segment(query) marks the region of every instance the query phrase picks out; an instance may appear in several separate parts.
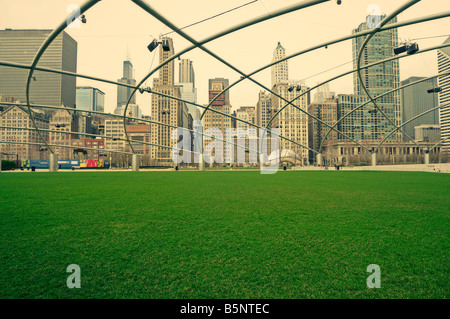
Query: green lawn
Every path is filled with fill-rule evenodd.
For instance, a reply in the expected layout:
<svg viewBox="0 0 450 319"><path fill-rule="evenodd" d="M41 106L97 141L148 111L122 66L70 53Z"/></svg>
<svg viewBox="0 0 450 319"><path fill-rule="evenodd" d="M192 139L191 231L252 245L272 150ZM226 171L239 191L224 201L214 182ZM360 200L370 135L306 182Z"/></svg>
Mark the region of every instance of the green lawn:
<svg viewBox="0 0 450 319"><path fill-rule="evenodd" d="M257 172L100 172L0 173L0 233L1 243L0 266L0 298L449 298L449 245L450 175L413 172L349 172L323 171L307 172L281 171L274 175L262 175ZM381 268L381 289L368 289L366 284L368 264L378 264ZM67 289L68 264L78 264L81 268L81 289Z"/></svg>

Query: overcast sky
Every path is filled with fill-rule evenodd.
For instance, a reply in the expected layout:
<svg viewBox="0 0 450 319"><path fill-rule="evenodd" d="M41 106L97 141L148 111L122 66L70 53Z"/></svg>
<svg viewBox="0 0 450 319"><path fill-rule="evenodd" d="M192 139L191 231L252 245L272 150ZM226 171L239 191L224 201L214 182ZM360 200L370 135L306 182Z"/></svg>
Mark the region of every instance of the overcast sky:
<svg viewBox="0 0 450 319"><path fill-rule="evenodd" d="M205 46L246 73L250 72L271 62L273 53L278 41L282 43L288 55L328 40L351 34L352 30L366 20L368 6L376 3L383 13L390 13L407 0L342 0L340 7L333 1L278 17L226 36ZM78 42L78 72L117 81L122 75L122 64L129 52L135 71L137 83L154 67L158 65L158 55L148 51L147 46L152 39L171 30L129 0L103 0L86 13L87 23L78 28L68 28L67 32ZM31 28L38 29L53 29L68 17L68 6L75 4L81 5L85 1L73 0L0 0L0 29L8 28L17 29ZM299 80L307 78L306 84L310 86L352 68L351 63L317 76L309 77L327 69L352 61L351 41L335 45L297 57L289 61L289 78ZM146 0L150 5L175 25L181 27L249 2L252 0ZM259 0L240 9L184 30L196 40L201 40L228 27L301 1L289 0ZM207 104L208 79L216 77L230 78L230 84L241 76L200 50L196 49L182 56L193 61L198 92L198 103ZM412 76L430 76L437 73L436 51L402 59L400 63L400 75L402 80ZM450 17L399 29L400 40L450 34ZM256 106L260 87L247 80L230 90L230 98L233 109L243 106ZM450 10L450 0L423 0L399 16L401 21ZM106 93L106 112L112 112L116 105L116 86L78 78L77 85L89 85L97 87ZM337 93L353 93L352 75L330 83L330 88ZM150 96L137 94L137 102L145 114L150 114ZM443 43L446 37L418 40L421 49ZM175 52L180 51L191 43L173 33ZM270 68L254 77L270 87ZM176 64L176 80L178 75Z"/></svg>

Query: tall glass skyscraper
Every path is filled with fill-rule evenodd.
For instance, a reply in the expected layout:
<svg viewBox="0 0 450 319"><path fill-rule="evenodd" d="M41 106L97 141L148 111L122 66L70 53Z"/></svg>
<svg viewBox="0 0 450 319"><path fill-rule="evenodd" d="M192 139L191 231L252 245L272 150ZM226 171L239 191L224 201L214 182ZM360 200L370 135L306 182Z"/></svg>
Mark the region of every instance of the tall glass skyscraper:
<svg viewBox="0 0 450 319"><path fill-rule="evenodd" d="M354 134L355 138L366 140L379 141L396 128L379 112L371 112L361 111L353 113L343 126L344 129L349 129L353 126L358 134ZM399 87L400 77L398 60L392 61L361 70L362 78L365 86L373 97ZM396 29L376 33L366 45L362 54L361 62L361 66L392 57L394 56L393 50L398 44L398 34ZM400 92L398 91L376 100L377 104L389 118L393 120L397 125L401 125L401 115ZM344 115L359 105L352 104L357 101L362 103L365 99L362 97L354 97L356 98L342 97L344 103L339 106L340 114ZM358 56L363 43L367 37L364 36L353 39L353 63L354 69L356 69ZM357 74L354 72L354 94L357 96L366 96ZM367 22L360 24L358 28L354 29L352 33L355 34L369 29ZM392 135L392 139L401 139L401 133ZM363 110L370 110L374 105L368 104ZM398 19L394 18L388 24L396 23ZM352 135L353 131L343 131L349 135ZM381 16L380 20L384 18L386 16Z"/></svg>
<svg viewBox="0 0 450 319"><path fill-rule="evenodd" d="M76 109L82 110L93 111L104 112L104 99L105 93L98 89L93 87L77 87L76 94Z"/></svg>
<svg viewBox="0 0 450 319"><path fill-rule="evenodd" d="M136 86L136 81L133 77L133 64L127 60L123 62L123 77L117 81L120 83ZM117 107L121 108L120 107L126 104L132 92L132 88L123 86L117 86ZM129 103L136 104L136 95L134 95Z"/></svg>
<svg viewBox="0 0 450 319"><path fill-rule="evenodd" d="M74 107L76 98L76 77L51 73L47 72L35 71L34 74L35 81L32 81L30 87L30 102L36 104L41 104L59 106L63 104L68 107ZM6 29L0 31L0 60L30 65L39 49L52 30L20 30ZM62 32L53 42L45 52L39 62L39 66L43 66L51 68L73 72L77 72L77 42L65 32ZM28 74L28 70L9 67L4 66L0 66L0 95L4 97L12 97L22 102L26 102L26 82Z"/></svg>

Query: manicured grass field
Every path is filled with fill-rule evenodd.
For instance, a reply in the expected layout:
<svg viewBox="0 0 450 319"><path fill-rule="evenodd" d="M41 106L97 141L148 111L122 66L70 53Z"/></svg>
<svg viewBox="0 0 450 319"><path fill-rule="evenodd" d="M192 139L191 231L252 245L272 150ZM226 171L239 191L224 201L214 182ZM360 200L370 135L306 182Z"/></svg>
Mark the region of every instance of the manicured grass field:
<svg viewBox="0 0 450 319"><path fill-rule="evenodd" d="M257 172L102 172L0 173L0 237L1 242L0 298L449 298L449 252L450 174L402 172L345 172L327 171L305 172L281 171L274 175L262 175ZM81 289L69 289L66 285L68 264L78 264L81 268ZM368 264L378 264L381 268L381 289L367 289Z"/></svg>

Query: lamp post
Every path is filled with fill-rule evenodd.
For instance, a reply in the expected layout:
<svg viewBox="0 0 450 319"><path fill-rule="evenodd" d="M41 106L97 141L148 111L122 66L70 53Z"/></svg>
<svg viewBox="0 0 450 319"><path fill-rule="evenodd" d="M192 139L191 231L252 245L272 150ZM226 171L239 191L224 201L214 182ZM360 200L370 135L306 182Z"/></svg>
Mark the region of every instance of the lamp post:
<svg viewBox="0 0 450 319"><path fill-rule="evenodd" d="M430 165L430 153L429 155L430 150L428 149L425 150L424 159L424 164L428 165L429 163Z"/></svg>
<svg viewBox="0 0 450 319"><path fill-rule="evenodd" d="M49 172L56 172L58 168L58 153L52 153L50 154L49 165Z"/></svg>
<svg viewBox="0 0 450 319"><path fill-rule="evenodd" d="M371 155L371 164L372 166L376 166L377 164L377 150L374 148L372 148Z"/></svg>

